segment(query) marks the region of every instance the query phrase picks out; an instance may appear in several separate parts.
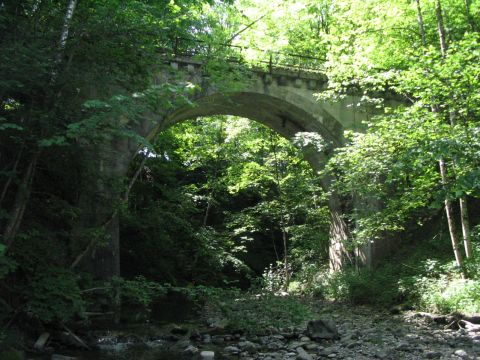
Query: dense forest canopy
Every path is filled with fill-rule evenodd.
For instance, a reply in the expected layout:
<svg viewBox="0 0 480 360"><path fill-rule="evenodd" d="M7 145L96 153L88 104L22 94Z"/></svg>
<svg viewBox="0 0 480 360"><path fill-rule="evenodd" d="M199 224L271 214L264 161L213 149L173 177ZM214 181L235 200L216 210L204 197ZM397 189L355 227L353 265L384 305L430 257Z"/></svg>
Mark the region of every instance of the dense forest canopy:
<svg viewBox="0 0 480 360"><path fill-rule="evenodd" d="M162 286L256 286L260 288L340 299L392 303L406 299L416 306L440 311L465 310L480 311L479 215L480 179L480 0L279 0L263 1L241 0L68 0L0 0L0 322L10 326L18 317L47 324L85 318L92 301L84 290L101 284L110 289L126 288L124 297L144 295ZM186 83L164 60L189 55L202 64L203 78L215 82L220 92L239 91L248 77L244 69L271 65L324 73L329 85L315 96L320 101L351 101L345 104L367 114L364 133L344 132L344 146L335 149L322 171L315 172L291 139L285 139L257 122L223 115L185 121L147 136L135 130L145 122L162 121L181 107L195 106L197 85ZM358 269L350 265L335 275L328 271L329 235L329 197L334 193L341 198L349 234L344 245L354 266L356 251L371 242L397 238L413 265L399 268L377 264L377 269ZM109 246L114 230L120 233L121 277L96 280L91 261ZM111 145L124 142L136 145L135 157L122 160L130 167L122 176L108 176L105 164L119 157ZM432 296L452 290L454 300ZM157 73L170 73L169 81L158 81ZM322 188L321 179L329 178L330 189Z"/></svg>

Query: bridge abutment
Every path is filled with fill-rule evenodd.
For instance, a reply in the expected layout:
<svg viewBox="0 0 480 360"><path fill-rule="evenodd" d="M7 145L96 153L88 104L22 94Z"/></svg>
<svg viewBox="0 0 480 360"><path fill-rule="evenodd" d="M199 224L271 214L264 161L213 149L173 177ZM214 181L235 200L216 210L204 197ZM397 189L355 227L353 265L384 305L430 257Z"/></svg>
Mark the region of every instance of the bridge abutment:
<svg viewBox="0 0 480 360"><path fill-rule="evenodd" d="M115 139L110 142L84 148L85 163L89 164L84 168L83 179L83 190L79 202L81 213L74 233L76 252L79 254L75 261L79 267L89 272L97 279L109 279L120 274L120 255L119 208L122 204L122 199L125 189L125 180L132 157L132 148L127 139Z"/></svg>

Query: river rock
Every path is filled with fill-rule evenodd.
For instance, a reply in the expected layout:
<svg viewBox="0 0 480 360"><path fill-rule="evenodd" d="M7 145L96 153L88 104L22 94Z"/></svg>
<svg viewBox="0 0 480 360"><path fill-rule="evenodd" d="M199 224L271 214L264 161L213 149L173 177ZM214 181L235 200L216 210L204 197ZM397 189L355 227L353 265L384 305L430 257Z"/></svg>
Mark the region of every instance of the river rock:
<svg viewBox="0 0 480 360"><path fill-rule="evenodd" d="M223 344L225 341L224 336L220 335L216 335L212 337L212 342L215 344L220 345L218 344Z"/></svg>
<svg viewBox="0 0 480 360"><path fill-rule="evenodd" d="M309 350L318 350L319 346L318 344L314 343L309 343L304 346L304 349Z"/></svg>
<svg viewBox="0 0 480 360"><path fill-rule="evenodd" d="M337 328L335 324L332 320L326 319L320 319L316 320L308 321L306 333L312 339L316 340L329 339L338 339L339 337Z"/></svg>
<svg viewBox="0 0 480 360"><path fill-rule="evenodd" d="M238 343L238 347L243 350L245 351L252 352L258 349L258 345L250 341L241 341Z"/></svg>
<svg viewBox="0 0 480 360"><path fill-rule="evenodd" d="M202 341L204 344L208 344L212 342L212 339L210 334L204 334Z"/></svg>
<svg viewBox="0 0 480 360"><path fill-rule="evenodd" d="M190 345L184 349L183 353L187 355L194 355L198 353L199 351L200 350L196 347L192 345Z"/></svg>
<svg viewBox="0 0 480 360"><path fill-rule="evenodd" d="M58 354L53 354L51 358L51 360L77 360L77 358L75 357L66 356Z"/></svg>
<svg viewBox="0 0 480 360"><path fill-rule="evenodd" d="M425 358L428 359L438 359L442 357L442 353L437 351L429 351L425 352Z"/></svg>
<svg viewBox="0 0 480 360"><path fill-rule="evenodd" d="M200 359L203 360L214 360L215 354L213 351L201 351L200 354Z"/></svg>
<svg viewBox="0 0 480 360"><path fill-rule="evenodd" d="M242 351L237 347L233 346L228 346L224 348L224 350L226 353L233 354L238 354Z"/></svg>
<svg viewBox="0 0 480 360"><path fill-rule="evenodd" d="M467 358L468 356L467 352L466 351L462 349L459 349L455 351L454 354L459 357L463 359L463 358Z"/></svg>
<svg viewBox="0 0 480 360"><path fill-rule="evenodd" d="M50 337L50 334L47 332L45 332L41 334L37 340L34 345L34 349L39 351L43 350L47 342Z"/></svg>
<svg viewBox="0 0 480 360"><path fill-rule="evenodd" d="M406 352L411 350L411 347L408 342L402 341L396 346L395 350L400 351L404 351Z"/></svg>
<svg viewBox="0 0 480 360"><path fill-rule="evenodd" d="M186 335L188 333L188 329L182 327L177 325L174 325L171 330L172 335L173 334L180 335Z"/></svg>
<svg viewBox="0 0 480 360"><path fill-rule="evenodd" d="M298 355L297 356L297 360L313 360L313 357L308 353L301 347L300 347L296 349Z"/></svg>
<svg viewBox="0 0 480 360"><path fill-rule="evenodd" d="M218 330L223 330L227 327L228 323L228 321L227 319L217 318L210 318L206 320L209 327Z"/></svg>

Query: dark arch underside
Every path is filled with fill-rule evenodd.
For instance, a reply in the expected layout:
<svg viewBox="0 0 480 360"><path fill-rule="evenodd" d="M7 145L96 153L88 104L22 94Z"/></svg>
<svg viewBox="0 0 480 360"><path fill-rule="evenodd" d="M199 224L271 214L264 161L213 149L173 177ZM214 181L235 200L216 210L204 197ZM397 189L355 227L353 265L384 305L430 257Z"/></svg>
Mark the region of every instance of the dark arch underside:
<svg viewBox="0 0 480 360"><path fill-rule="evenodd" d="M159 131L181 121L205 116L222 115L233 115L248 118L259 122L271 128L288 139L292 139L298 132L315 132L321 135L325 141L337 146L341 144L341 136L343 130L340 124L334 120L332 120L330 115L325 113L320 114L316 117L298 106L272 96L250 92L239 92L226 95L220 94L216 94L198 99L194 106L181 108L170 115L160 127ZM332 129L332 121L335 128Z"/></svg>

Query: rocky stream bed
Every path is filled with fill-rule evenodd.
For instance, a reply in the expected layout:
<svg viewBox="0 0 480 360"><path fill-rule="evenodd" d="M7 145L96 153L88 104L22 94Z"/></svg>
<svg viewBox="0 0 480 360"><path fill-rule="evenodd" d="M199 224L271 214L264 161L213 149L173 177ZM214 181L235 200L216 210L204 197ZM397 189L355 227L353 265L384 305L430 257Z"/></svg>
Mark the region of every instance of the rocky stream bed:
<svg viewBox="0 0 480 360"><path fill-rule="evenodd" d="M468 329L462 328L462 322L454 317L444 317L412 312L406 312L395 314L383 312L367 307L356 307L332 304L321 304L318 319L298 327L270 328L264 334L254 335L247 335L237 331L227 330L215 325L218 319L210 320L210 325L195 323L168 324L160 327L151 325L143 327L141 332L134 328L111 331L92 331L86 339L94 351L72 351L56 348L53 353L27 357L28 359L71 360L124 359L141 360L192 359L298 360L335 359L480 359L480 332L476 327Z"/></svg>

